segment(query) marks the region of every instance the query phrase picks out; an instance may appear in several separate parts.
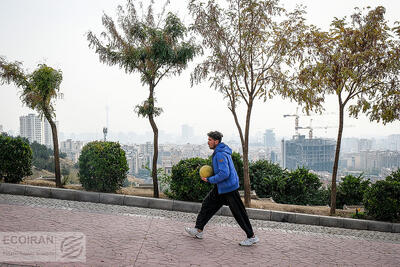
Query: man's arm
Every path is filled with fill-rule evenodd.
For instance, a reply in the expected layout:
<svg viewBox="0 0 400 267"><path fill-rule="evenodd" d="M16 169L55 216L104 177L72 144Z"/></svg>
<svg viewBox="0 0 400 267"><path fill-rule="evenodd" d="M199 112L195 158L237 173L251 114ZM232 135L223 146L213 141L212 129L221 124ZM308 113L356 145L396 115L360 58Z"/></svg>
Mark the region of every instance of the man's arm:
<svg viewBox="0 0 400 267"><path fill-rule="evenodd" d="M220 182L229 178L230 173L228 161L226 157L223 153L218 153L215 155L219 171L215 175L208 178L207 179L209 183L215 184L220 183Z"/></svg>

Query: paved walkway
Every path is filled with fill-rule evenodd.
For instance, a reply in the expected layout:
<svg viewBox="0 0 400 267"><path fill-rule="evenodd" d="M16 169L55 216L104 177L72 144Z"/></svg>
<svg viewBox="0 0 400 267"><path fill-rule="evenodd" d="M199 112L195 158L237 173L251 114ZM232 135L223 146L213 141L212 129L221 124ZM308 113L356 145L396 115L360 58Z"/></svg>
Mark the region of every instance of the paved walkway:
<svg viewBox="0 0 400 267"><path fill-rule="evenodd" d="M131 213L124 211L118 213L118 207L110 205L88 203L74 204L77 202L4 195L0 195L0 232L35 231L83 232L86 236L86 263L3 262L4 267L15 264L39 266L241 266L245 265L254 266L400 266L400 234L384 233L385 237L376 239L365 231L350 231L346 235L287 230L279 227L256 227L255 231L261 241L253 247L242 247L237 244L245 237L241 229L231 222L222 224L213 219L206 228L203 240L194 239L186 235L182 229L186 226L192 226L191 221L195 218L195 214L180 215L163 211L151 210L151 214L145 215L133 209ZM85 209L77 208L73 205L83 205ZM257 225L257 221L252 221L253 225ZM31 204L40 202L40 205ZM366 233L360 236L360 232Z"/></svg>

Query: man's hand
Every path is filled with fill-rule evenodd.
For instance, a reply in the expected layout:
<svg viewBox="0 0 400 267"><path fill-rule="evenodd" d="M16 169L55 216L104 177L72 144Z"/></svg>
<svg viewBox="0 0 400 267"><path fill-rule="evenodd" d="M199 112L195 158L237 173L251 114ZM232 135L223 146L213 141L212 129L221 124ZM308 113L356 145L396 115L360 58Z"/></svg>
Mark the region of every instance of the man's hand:
<svg viewBox="0 0 400 267"><path fill-rule="evenodd" d="M207 178L205 177L201 177L202 180L206 182L208 182Z"/></svg>

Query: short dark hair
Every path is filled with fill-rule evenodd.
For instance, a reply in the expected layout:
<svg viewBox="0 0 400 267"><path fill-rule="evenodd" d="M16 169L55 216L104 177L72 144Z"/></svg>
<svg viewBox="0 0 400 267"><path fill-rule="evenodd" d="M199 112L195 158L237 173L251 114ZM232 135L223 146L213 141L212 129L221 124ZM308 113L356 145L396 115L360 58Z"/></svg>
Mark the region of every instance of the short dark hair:
<svg viewBox="0 0 400 267"><path fill-rule="evenodd" d="M212 131L207 134L207 135L211 138L215 140L218 140L220 143L222 140L223 134L217 131Z"/></svg>

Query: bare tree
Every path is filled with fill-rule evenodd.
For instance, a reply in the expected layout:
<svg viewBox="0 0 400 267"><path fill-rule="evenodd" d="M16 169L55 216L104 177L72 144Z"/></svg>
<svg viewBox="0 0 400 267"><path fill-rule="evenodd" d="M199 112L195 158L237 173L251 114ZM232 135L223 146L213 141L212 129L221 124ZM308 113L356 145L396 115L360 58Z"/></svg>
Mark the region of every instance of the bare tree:
<svg viewBox="0 0 400 267"><path fill-rule="evenodd" d="M273 0L264 1L258 0L228 0L220 5L215 1L210 0L205 3L197 0L192 0L189 4L189 10L194 19L192 29L203 37L203 45L210 54L202 63L197 66L192 74L192 83L198 83L208 78L215 89L220 91L224 98L228 100L228 107L232 114L240 137L243 153L245 201L245 206L250 207L250 188L248 150L251 115L255 101L259 99L267 100L287 89L288 69L299 59L301 52L299 48L302 44L300 37L306 28L303 17L304 11L297 9L290 13L278 5L279 1ZM244 125L240 121L237 107L242 101L247 107ZM281 15L286 15L286 19Z"/></svg>

